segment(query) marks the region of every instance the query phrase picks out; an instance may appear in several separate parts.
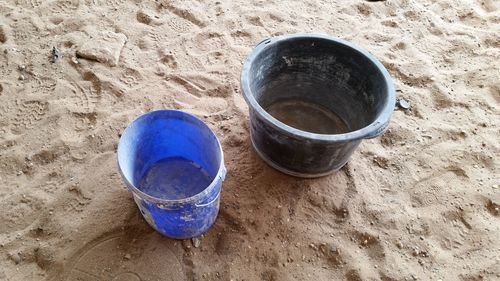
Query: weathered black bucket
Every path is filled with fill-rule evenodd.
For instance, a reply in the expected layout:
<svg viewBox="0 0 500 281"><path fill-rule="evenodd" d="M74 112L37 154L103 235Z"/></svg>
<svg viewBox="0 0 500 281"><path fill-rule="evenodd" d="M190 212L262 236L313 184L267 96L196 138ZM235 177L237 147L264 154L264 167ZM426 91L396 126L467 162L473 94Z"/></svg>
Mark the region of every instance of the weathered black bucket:
<svg viewBox="0 0 500 281"><path fill-rule="evenodd" d="M241 75L241 86L250 111L251 139L254 147L263 160L273 167L287 174L302 177L316 177L328 174L341 168L346 163L353 152L363 139L376 137L383 133L388 126L395 104L395 91L390 75L380 62L367 52L346 41L331 36L316 34L293 34L266 39L257 45L244 63Z"/></svg>

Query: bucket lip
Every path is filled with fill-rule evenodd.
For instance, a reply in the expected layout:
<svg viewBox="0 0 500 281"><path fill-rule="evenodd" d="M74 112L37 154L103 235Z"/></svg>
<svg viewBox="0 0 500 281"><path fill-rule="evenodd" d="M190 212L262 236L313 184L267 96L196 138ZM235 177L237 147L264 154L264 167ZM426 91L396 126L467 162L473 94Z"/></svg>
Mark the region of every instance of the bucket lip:
<svg viewBox="0 0 500 281"><path fill-rule="evenodd" d="M295 33L268 38L263 40L255 46L244 62L241 73L240 82L243 92L243 97L251 109L265 122L289 135L297 137L312 139L319 141L334 142L341 142L374 137L374 132L383 132L388 125L393 111L394 111L396 96L394 83L389 73L379 60L367 51L348 41L329 35L318 33ZM375 120L368 125L357 130L341 134L321 134L313 133L294 128L282 122L275 118L262 108L253 95L249 94L251 91L249 75L252 63L259 54L266 49L272 46L290 39L326 39L345 46L363 55L376 66L384 78L387 88L387 99L381 111Z"/></svg>
<svg viewBox="0 0 500 281"><path fill-rule="evenodd" d="M180 110L170 109L160 109L158 110L154 110L140 115L131 122L123 132L118 144L117 153L117 161L118 169L128 189L141 198L149 202L162 205L161 207L175 206L198 201L208 194L216 187L219 182L224 180L226 173L226 169L224 165L224 157L221 143L213 131L209 128L207 124L192 114ZM216 139L220 155L220 162L218 171L211 183L202 191L192 196L180 199L173 199L175 200L161 198L150 195L142 191L130 182L125 176L120 165L119 156L121 153L121 141L133 124L149 116L159 114L173 114L173 116L183 116L195 121L196 122L207 129Z"/></svg>

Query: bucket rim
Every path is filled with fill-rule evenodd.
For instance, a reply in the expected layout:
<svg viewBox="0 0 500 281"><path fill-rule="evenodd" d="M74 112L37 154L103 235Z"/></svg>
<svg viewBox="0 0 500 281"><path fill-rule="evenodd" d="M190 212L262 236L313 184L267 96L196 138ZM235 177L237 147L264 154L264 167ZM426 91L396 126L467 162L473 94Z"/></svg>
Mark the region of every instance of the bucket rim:
<svg viewBox="0 0 500 281"><path fill-rule="evenodd" d="M255 46L244 62L240 77L240 84L244 98L251 110L267 124L291 136L328 142L342 142L370 138L375 137L383 133L388 126L390 119L395 107L396 96L394 83L392 78L387 70L380 61L367 51L348 41L330 35L319 33L295 33L271 37L263 40ZM278 120L268 113L257 101L251 93L250 80L250 70L253 62L260 53L274 45L292 39L322 39L331 41L349 48L367 58L378 70L382 75L387 86L387 99L376 119L366 126L356 130L340 134L321 134L309 132L292 127Z"/></svg>
<svg viewBox="0 0 500 281"><path fill-rule="evenodd" d="M150 203L158 204L160 208L164 208L168 207L181 205L198 201L202 199L205 196L211 193L218 183L224 181L227 171L224 165L224 157L221 143L214 132L209 128L207 124L194 115L181 110L171 109L160 109L147 112L138 116L131 122L128 125L122 134L118 143L117 154L117 161L118 169L127 187L132 193L149 202ZM128 180L123 173L119 159L119 155L125 152L121 152L121 147L122 139L133 124L149 116L159 114L173 114L173 116L182 116L194 121L206 129L215 137L220 155L219 167L217 173L211 183L200 192L192 196L180 199L166 199L152 196L142 191ZM218 193L222 192L220 189Z"/></svg>

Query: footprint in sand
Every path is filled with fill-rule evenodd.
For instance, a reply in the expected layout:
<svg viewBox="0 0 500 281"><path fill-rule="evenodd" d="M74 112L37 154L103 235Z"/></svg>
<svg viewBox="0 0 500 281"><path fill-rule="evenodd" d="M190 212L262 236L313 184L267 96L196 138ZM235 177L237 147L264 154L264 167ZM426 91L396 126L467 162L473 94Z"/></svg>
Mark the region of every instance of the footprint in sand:
<svg viewBox="0 0 500 281"><path fill-rule="evenodd" d="M29 9L35 9L42 5L42 0L19 0L15 3L20 7L21 7Z"/></svg>
<svg viewBox="0 0 500 281"><path fill-rule="evenodd" d="M147 234L143 233L139 235L133 231L119 232L107 235L88 244L81 249L71 258L67 271L62 276L58 276L52 280L81 281L113 280L128 281L155 280L185 280L185 276L182 265L173 252L173 241L165 239L155 232L151 232Z"/></svg>
<svg viewBox="0 0 500 281"><path fill-rule="evenodd" d="M33 223L39 217L43 204L43 199L35 196L23 196L19 194L14 194L10 196L3 198L0 204L0 208L4 209L0 215L0 234L10 233L8 232L24 229Z"/></svg>
<svg viewBox="0 0 500 281"><path fill-rule="evenodd" d="M418 208L428 208L432 206L438 205L442 202L446 202L447 198L447 193L440 193L436 191L449 188L455 186L459 186L463 185L463 181L468 179L467 173L462 168L455 166L450 166L442 170L437 171L425 178L418 180L411 189L410 197L413 205Z"/></svg>
<svg viewBox="0 0 500 281"><path fill-rule="evenodd" d="M48 102L43 101L39 100L28 100L18 99L13 102L8 102L0 106L0 115L5 116L4 120L7 121L10 126L11 131L15 134L21 134L28 130L33 129L37 123L43 120L49 109Z"/></svg>
<svg viewBox="0 0 500 281"><path fill-rule="evenodd" d="M201 7L195 3L190 3L188 6L181 1L166 1L161 3L160 7L165 9L177 17L185 20L201 28L205 27L207 24L207 20L204 15L206 11Z"/></svg>
<svg viewBox="0 0 500 281"><path fill-rule="evenodd" d="M250 32L242 30L236 30L230 34L232 41L237 45L249 46L253 46L253 45L256 40L252 34Z"/></svg>

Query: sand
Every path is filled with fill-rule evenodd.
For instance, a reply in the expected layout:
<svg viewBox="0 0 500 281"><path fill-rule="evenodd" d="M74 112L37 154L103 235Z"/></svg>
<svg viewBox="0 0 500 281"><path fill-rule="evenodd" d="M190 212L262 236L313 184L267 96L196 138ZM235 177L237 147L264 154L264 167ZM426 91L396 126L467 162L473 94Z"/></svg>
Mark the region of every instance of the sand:
<svg viewBox="0 0 500 281"><path fill-rule="evenodd" d="M500 280L499 102L500 98L500 5L498 1L413 0L363 1L200 1L80 0L0 0L0 280L391 280ZM248 109L238 88L241 63L255 44L270 36L302 31L326 33L347 39L371 52L385 65L394 78L398 96L412 103L412 111L395 110L389 130L381 137L364 141L346 166L331 176L308 180L286 176L267 166L252 150L249 139ZM228 173L223 189L220 214L213 228L205 234L197 248L191 241L177 241L160 236L145 223L120 178L116 163L116 147L121 132L138 114L161 108L178 108L199 116L217 133L223 145ZM53 46L59 50L58 63L53 63Z"/></svg>

